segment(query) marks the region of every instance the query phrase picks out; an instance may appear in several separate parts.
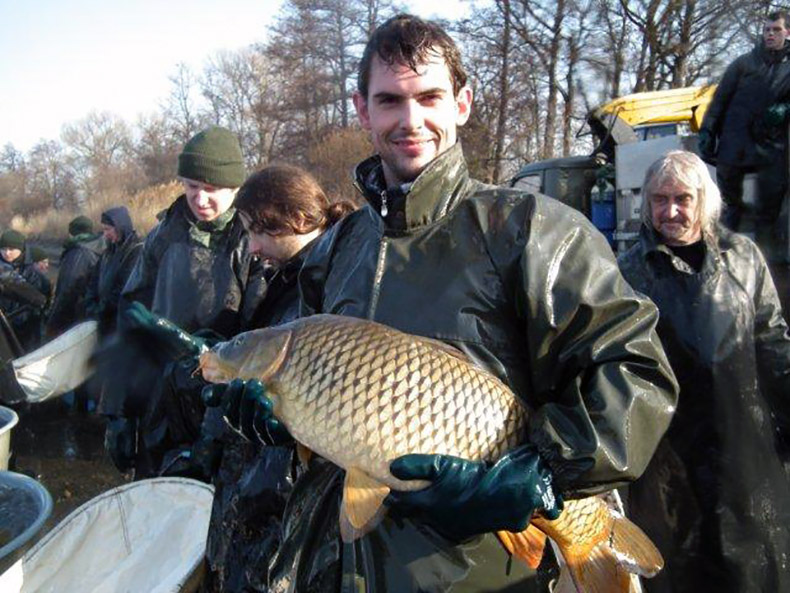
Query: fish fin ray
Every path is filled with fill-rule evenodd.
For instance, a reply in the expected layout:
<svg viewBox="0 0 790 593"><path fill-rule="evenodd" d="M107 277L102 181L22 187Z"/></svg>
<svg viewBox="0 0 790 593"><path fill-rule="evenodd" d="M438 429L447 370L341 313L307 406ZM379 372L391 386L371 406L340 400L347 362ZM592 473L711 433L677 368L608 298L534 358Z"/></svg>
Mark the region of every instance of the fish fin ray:
<svg viewBox="0 0 790 593"><path fill-rule="evenodd" d="M561 548L561 552L577 588L586 593L628 593L632 591L632 575L639 575L649 577L655 576L663 567L663 559L654 545L638 527L625 517L619 516L614 519L609 538L600 542L588 551Z"/></svg>
<svg viewBox="0 0 790 593"><path fill-rule="evenodd" d="M663 568L664 562L659 550L640 528L625 517L618 517L614 521L609 543L619 563L632 573L649 578L656 575Z"/></svg>
<svg viewBox="0 0 790 593"><path fill-rule="evenodd" d="M346 472L343 497L346 512L351 525L356 529L362 529L376 514L390 491L389 487L379 482L357 467L351 467Z"/></svg>
<svg viewBox="0 0 790 593"><path fill-rule="evenodd" d="M523 561L532 569L536 569L539 565L543 556L547 536L538 528L531 524L526 529L518 533L503 531L495 532L498 538L509 554Z"/></svg>
<svg viewBox="0 0 790 593"><path fill-rule="evenodd" d="M345 512L350 524L354 529L359 531L363 530L376 519L380 520L380 511L383 507L383 501L391 491L389 487L376 480L357 467L350 467L346 472L343 495L343 503Z"/></svg>
<svg viewBox="0 0 790 593"><path fill-rule="evenodd" d="M386 513L386 507L382 504L367 524L359 528L355 528L351 523L346 509L345 502L341 502L339 521L341 539L345 543L350 543L362 537L374 529L380 522Z"/></svg>

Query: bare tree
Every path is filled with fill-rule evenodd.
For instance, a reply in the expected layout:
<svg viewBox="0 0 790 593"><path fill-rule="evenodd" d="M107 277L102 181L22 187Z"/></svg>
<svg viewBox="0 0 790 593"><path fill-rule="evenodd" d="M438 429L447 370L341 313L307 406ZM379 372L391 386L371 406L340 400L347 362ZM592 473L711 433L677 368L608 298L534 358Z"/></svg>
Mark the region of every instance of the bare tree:
<svg viewBox="0 0 790 593"><path fill-rule="evenodd" d="M164 107L164 112L172 128L173 133L181 144L185 143L200 129L202 124L196 97L199 82L190 68L185 63L179 63L176 67L176 72L169 77L171 84L171 90Z"/></svg>

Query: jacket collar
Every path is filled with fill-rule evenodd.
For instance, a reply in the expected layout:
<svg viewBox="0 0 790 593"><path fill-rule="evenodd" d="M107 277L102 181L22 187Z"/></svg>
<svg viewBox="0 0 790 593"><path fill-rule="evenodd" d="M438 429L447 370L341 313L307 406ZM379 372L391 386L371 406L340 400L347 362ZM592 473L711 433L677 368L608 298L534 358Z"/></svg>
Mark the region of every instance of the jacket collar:
<svg viewBox="0 0 790 593"><path fill-rule="evenodd" d="M236 212L235 207L231 206L228 210L212 221L201 221L197 220L189 207L184 193L171 205L166 214L166 218L180 214L187 221L188 234L192 240L208 248L212 248L219 242L223 241L225 237L225 232L234 221L234 217Z"/></svg>
<svg viewBox="0 0 790 593"><path fill-rule="evenodd" d="M380 156L374 156L364 161L357 166L354 173L355 185L377 213L382 214L382 206L386 199L388 216L383 216L386 226L394 226L389 222L394 210L402 209L405 221L400 227L406 230L427 226L444 217L466 194L471 181L460 143L456 143L427 166L412 184L396 188L386 188Z"/></svg>
<svg viewBox="0 0 790 593"><path fill-rule="evenodd" d="M641 226L639 242L646 259L662 259L666 261L677 271L689 275L693 275L698 272L693 269L684 261L673 253L671 249L661 241L659 235L652 226L645 223ZM699 273L706 277L716 273L720 267L722 252L727 250L730 246L726 241L723 246L719 238L722 234L727 232L724 228L717 224L714 231L714 238L704 233L703 238L706 248L705 260Z"/></svg>

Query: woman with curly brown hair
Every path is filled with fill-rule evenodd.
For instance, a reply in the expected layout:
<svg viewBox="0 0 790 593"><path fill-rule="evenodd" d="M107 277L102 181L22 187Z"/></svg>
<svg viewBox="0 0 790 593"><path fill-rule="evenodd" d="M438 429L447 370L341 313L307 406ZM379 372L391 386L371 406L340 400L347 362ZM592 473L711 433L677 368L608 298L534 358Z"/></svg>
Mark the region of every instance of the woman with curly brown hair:
<svg viewBox="0 0 790 593"><path fill-rule="evenodd" d="M291 441L279 446L253 443L226 427L220 438L222 445L221 461L212 478L216 489L207 546L208 571L204 591L265 591L269 561L279 545L281 517L296 474L294 445ZM355 207L348 201L331 202L313 177L300 168L286 165L273 165L265 168L249 177L239 190L235 203L250 238L250 250L272 267L265 299L254 315L252 324L255 328L281 324L297 318L299 305L297 277L303 261L321 235ZM211 418L221 417L221 408L209 408L203 427L213 424Z"/></svg>

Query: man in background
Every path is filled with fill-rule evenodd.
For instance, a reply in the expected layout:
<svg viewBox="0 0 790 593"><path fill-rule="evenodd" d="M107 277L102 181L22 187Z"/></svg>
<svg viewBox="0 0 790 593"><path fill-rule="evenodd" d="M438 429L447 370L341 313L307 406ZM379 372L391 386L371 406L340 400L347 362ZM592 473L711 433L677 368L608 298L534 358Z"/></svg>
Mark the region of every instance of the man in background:
<svg viewBox="0 0 790 593"><path fill-rule="evenodd" d="M648 591L666 593L705 591L748 593L790 590L790 539L789 480L782 463L787 460L790 410L790 339L774 284L763 256L752 241L719 225L720 194L700 157L686 151L673 151L655 162L648 170L643 185L643 223L639 242L620 258L620 267L629 284L654 300L660 311L658 332L680 385L679 405L672 423L643 477L629 488L629 514L653 540L665 558L665 569L653 580L644 582Z"/></svg>
<svg viewBox="0 0 790 593"><path fill-rule="evenodd" d="M699 150L704 159L716 163L717 179L725 204L722 221L732 230L741 230L746 208L743 199L743 181L746 173L757 173L757 200L755 210L755 233L757 242L770 262L787 263L787 219L779 220L788 184L788 167L787 141L790 116L790 44L786 41L790 35L790 18L785 10L769 13L764 23L762 40L752 51L737 58L726 70L707 111L699 135Z"/></svg>
<svg viewBox="0 0 790 593"><path fill-rule="evenodd" d="M68 227L69 239L65 242L58 272L53 305L47 325L47 336L53 338L78 323L88 318L87 288L98 261L105 248L105 244L101 233L93 233L93 222L85 216L80 215L71 220Z"/></svg>
<svg viewBox="0 0 790 593"><path fill-rule="evenodd" d="M127 207L117 206L109 209L102 213L101 218L102 233L107 246L99 261L89 287L88 304L90 316L98 321L101 335L106 335L115 330L121 294L142 249L142 242L135 231Z"/></svg>

